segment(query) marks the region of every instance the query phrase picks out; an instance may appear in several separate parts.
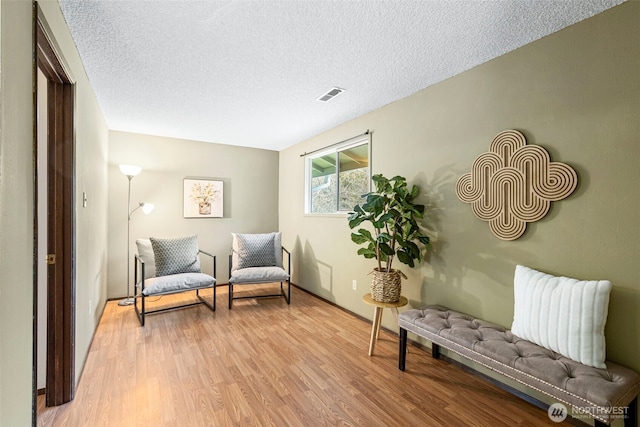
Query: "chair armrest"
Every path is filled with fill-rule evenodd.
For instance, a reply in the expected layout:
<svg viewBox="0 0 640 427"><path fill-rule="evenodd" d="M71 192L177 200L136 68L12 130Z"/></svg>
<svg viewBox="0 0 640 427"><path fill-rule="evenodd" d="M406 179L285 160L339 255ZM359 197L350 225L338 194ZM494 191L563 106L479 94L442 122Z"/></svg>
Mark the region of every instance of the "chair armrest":
<svg viewBox="0 0 640 427"><path fill-rule="evenodd" d="M145 272L145 262L140 258L138 254L135 254L134 265L135 265L134 270L134 291L139 282L141 285L141 294L144 289L145 279L146 281ZM138 281L138 266L140 266L142 279L141 281Z"/></svg>
<svg viewBox="0 0 640 427"><path fill-rule="evenodd" d="M289 251L283 246L282 249L283 253L285 253L287 254L288 268L287 272L290 276L291 272L291 255Z"/></svg>
<svg viewBox="0 0 640 427"><path fill-rule="evenodd" d="M200 249L199 248L199 253L201 253L210 257L214 258L216 257L208 252L204 251Z"/></svg>
<svg viewBox="0 0 640 427"><path fill-rule="evenodd" d="M217 265L216 267L217 261L217 257L208 252L201 250L199 250L199 253L209 257L212 258L213 264L213 277L216 278L217 276Z"/></svg>

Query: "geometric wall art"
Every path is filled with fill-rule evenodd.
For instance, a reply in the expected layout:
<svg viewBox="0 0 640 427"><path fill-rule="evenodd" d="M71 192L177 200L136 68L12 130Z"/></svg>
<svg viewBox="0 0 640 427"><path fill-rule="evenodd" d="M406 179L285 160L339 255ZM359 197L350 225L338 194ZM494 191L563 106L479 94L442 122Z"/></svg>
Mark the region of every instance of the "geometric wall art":
<svg viewBox="0 0 640 427"><path fill-rule="evenodd" d="M475 215L480 219L489 223L490 230L499 238L505 240L515 240L525 232L527 223L538 221L548 213L551 202L566 198L575 190L578 181L576 171L567 164L551 161L548 152L542 147L535 145L528 145L523 134L515 130L506 130L499 133L491 143L489 152L482 153L474 162L470 172L460 177L456 186L456 194L461 201L470 204Z"/></svg>

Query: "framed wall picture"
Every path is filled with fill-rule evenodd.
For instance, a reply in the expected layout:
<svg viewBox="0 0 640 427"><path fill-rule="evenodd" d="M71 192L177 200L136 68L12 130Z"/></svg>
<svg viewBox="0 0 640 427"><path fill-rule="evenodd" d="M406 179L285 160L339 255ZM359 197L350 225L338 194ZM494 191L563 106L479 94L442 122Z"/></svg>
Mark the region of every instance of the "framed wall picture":
<svg viewBox="0 0 640 427"><path fill-rule="evenodd" d="M198 218L223 217L223 181L196 179L184 179L184 218Z"/></svg>

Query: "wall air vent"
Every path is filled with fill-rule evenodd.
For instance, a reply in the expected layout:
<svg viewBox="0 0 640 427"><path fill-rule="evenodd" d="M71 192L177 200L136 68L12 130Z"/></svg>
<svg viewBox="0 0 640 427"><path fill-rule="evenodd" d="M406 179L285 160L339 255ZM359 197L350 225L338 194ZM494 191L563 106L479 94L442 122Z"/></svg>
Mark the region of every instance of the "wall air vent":
<svg viewBox="0 0 640 427"><path fill-rule="evenodd" d="M336 96L340 94L346 90L344 89L334 87L329 91L318 98L317 99L317 100L322 102L326 102L332 99Z"/></svg>

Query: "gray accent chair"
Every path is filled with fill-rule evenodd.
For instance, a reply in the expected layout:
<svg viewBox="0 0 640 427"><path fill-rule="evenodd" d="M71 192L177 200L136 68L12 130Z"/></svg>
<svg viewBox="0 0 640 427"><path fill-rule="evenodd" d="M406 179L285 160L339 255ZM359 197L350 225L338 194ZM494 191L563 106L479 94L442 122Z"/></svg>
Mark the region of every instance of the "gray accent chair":
<svg viewBox="0 0 640 427"><path fill-rule="evenodd" d="M175 241L189 241L186 252L182 246L182 252L169 250L158 254L152 245L152 239L139 239L135 241L139 252L135 255L134 284L135 282L134 307L141 326L145 326L146 315L203 304L215 313L216 306L216 256L197 248L197 240L194 235L188 238L176 239L157 239L170 249ZM173 294L194 291L198 301L151 310L146 307L146 298ZM203 273L200 266L200 257L211 261L213 276ZM212 301L206 300L199 292L204 289L213 289ZM159 256L161 265L157 265L156 260Z"/></svg>
<svg viewBox="0 0 640 427"><path fill-rule="evenodd" d="M246 234L232 233L232 252L229 256L229 310L233 305L233 299L244 299L282 297L290 305L291 289L290 277L291 267L291 259L290 252L281 245L281 232L259 234ZM239 285L252 284L271 284L280 282L279 292L262 294L236 295L235 287ZM287 270L284 269L284 253L287 257ZM286 281L287 287L286 293L283 286Z"/></svg>

